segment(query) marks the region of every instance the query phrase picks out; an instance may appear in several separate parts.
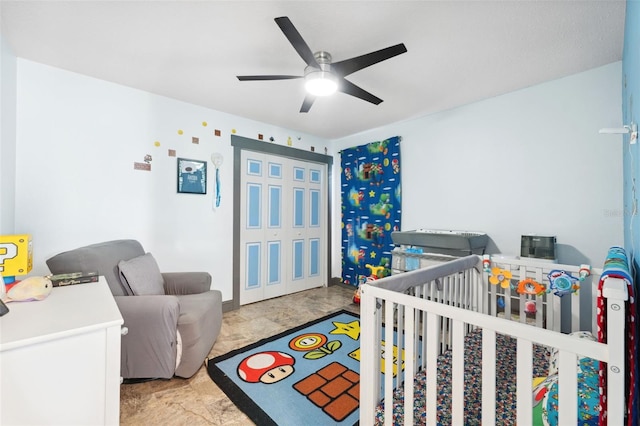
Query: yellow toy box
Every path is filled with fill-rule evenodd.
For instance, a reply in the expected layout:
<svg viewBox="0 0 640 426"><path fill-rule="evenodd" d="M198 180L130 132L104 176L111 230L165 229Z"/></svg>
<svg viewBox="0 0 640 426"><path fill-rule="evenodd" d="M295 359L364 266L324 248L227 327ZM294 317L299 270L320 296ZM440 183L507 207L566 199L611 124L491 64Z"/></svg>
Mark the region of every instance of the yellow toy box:
<svg viewBox="0 0 640 426"><path fill-rule="evenodd" d="M0 236L0 273L5 277L25 275L32 269L33 263L33 252L31 236L26 233L21 235L4 235Z"/></svg>

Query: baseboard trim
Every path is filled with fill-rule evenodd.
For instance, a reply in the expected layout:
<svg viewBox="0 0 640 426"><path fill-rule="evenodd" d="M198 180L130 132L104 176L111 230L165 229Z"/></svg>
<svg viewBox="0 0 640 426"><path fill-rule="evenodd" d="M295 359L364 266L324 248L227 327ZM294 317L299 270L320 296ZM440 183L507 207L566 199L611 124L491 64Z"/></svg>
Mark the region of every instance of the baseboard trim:
<svg viewBox="0 0 640 426"><path fill-rule="evenodd" d="M222 305L222 309L223 313L232 311L236 309L237 309L234 305L234 304L233 300L229 300L227 301L223 301Z"/></svg>
<svg viewBox="0 0 640 426"><path fill-rule="evenodd" d="M342 285L342 281L341 278L337 277L331 277L329 280L328 286Z"/></svg>

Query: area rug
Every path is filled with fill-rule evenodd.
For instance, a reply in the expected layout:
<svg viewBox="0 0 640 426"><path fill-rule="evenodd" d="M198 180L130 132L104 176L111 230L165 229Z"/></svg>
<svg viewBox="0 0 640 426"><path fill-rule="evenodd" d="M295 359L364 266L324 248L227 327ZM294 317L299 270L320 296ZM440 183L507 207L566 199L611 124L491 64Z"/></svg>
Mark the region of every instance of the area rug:
<svg viewBox="0 0 640 426"><path fill-rule="evenodd" d="M359 390L359 352L360 321L359 316L346 310L334 313L210 360L208 364L208 374L242 412L259 425L353 425L358 422Z"/></svg>

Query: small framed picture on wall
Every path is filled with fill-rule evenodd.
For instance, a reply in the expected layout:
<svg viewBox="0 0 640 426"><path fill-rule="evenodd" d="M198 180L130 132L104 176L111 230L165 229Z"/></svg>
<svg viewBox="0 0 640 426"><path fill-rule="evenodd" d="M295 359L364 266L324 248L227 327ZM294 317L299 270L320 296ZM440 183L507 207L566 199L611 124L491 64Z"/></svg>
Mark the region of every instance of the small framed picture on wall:
<svg viewBox="0 0 640 426"><path fill-rule="evenodd" d="M207 182L207 162L205 161L196 160L181 158L177 158L177 189L178 193L183 193L206 194Z"/></svg>

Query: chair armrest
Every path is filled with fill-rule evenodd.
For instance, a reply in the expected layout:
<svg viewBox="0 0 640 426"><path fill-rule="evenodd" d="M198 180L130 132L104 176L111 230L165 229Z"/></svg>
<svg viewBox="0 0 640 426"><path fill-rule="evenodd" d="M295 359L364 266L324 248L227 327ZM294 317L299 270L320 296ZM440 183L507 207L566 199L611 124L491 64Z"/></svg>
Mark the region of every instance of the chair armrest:
<svg viewBox="0 0 640 426"><path fill-rule="evenodd" d="M210 290L211 288L212 276L207 272L174 272L170 273L162 273L165 283L164 288L167 295L181 295L202 293Z"/></svg>
<svg viewBox="0 0 640 426"><path fill-rule="evenodd" d="M177 345L177 323L180 312L179 300L174 296L155 295L153 296L115 296L114 298L124 321L124 326L128 328L128 333L122 336L121 357L121 377L126 378L172 378L176 367Z"/></svg>

